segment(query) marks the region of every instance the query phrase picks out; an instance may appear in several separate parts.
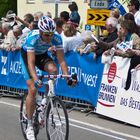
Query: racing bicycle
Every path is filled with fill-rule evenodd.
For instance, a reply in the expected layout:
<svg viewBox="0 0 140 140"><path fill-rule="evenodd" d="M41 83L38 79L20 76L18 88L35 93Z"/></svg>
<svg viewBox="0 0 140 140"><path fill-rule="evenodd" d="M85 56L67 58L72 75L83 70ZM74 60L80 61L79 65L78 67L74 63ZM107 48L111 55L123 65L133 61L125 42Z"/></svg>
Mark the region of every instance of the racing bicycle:
<svg viewBox="0 0 140 140"><path fill-rule="evenodd" d="M45 75L40 77L42 78L40 79L47 79L46 81L42 80L43 81L43 85L45 88L45 92L38 94L40 93L36 93L41 97L42 101L44 98L46 101L44 108L45 112L44 114L45 120L45 125L47 137L48 140L68 140L69 136L69 122L68 115L64 102L59 98L55 95L54 86L56 79L61 78L70 78L73 76L69 75ZM26 140L27 140L26 136L25 131L27 128L27 121L25 105L25 101L27 94L24 94L21 101L20 110L20 123L22 132L25 139ZM36 108L33 117L33 126L36 139L37 140L37 136L39 133L39 132L41 129L38 117L40 112L38 110L38 105L36 101Z"/></svg>

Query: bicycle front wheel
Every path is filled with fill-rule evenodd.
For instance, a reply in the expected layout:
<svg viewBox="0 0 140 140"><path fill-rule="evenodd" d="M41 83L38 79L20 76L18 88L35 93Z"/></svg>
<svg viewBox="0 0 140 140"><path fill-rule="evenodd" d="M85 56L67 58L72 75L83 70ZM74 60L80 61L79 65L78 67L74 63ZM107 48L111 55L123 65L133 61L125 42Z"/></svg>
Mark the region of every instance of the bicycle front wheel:
<svg viewBox="0 0 140 140"><path fill-rule="evenodd" d="M53 104L53 105L52 107L50 100L48 106L46 113L46 131L48 140L68 140L69 134L69 123L68 116L65 105L64 104L61 99L57 98L59 97L54 97L52 102Z"/></svg>
<svg viewBox="0 0 140 140"><path fill-rule="evenodd" d="M27 116L25 104L26 104L26 96L28 95L24 95L22 98L20 108L20 120L21 130L25 140L27 140L25 132L27 128L27 123L28 125L27 120ZM39 128L38 115L37 111L35 110L33 117L33 121L32 119L33 123L33 126L35 134L36 140L37 138L37 136L39 132Z"/></svg>

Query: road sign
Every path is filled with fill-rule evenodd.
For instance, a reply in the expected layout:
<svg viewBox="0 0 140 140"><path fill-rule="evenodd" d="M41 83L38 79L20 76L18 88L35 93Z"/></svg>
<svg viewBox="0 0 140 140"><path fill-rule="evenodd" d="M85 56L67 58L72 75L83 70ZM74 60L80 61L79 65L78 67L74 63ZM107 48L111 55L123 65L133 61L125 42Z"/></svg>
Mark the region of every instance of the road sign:
<svg viewBox="0 0 140 140"><path fill-rule="evenodd" d="M90 4L90 8L95 9L107 9L108 7L108 0L91 0Z"/></svg>
<svg viewBox="0 0 140 140"><path fill-rule="evenodd" d="M85 30L90 30L91 32L91 25L86 24L85 26Z"/></svg>
<svg viewBox="0 0 140 140"><path fill-rule="evenodd" d="M92 9L88 9L87 14L87 24L92 25L101 26L105 26L106 19L110 16L110 10L104 10Z"/></svg>

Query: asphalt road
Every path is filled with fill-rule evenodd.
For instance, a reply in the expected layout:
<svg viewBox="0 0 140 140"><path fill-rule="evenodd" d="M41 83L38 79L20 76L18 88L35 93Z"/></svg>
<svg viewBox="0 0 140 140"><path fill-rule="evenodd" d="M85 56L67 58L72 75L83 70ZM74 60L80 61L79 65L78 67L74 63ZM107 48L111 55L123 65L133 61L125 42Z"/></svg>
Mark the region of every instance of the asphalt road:
<svg viewBox="0 0 140 140"><path fill-rule="evenodd" d="M70 127L70 131L69 140L140 140L140 132L139 134L140 129L137 127L119 122L93 113L87 116L86 115L85 113L81 113L80 111L76 111L74 110L69 113ZM0 140L24 140L24 139L21 132L19 121L19 111L20 101L19 99L2 97L1 99L0 97ZM44 130L42 130L38 136L38 140L47 140L45 132L45 128Z"/></svg>

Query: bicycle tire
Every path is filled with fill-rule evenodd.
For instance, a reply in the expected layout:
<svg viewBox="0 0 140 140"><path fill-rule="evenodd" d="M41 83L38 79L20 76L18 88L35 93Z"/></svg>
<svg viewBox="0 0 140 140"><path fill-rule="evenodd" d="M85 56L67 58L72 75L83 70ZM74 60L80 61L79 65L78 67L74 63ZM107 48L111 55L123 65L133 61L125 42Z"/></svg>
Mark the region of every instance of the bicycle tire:
<svg viewBox="0 0 140 140"><path fill-rule="evenodd" d="M65 106L62 100L55 96L54 98L53 96L53 113L50 111L52 111L51 108L51 104L49 100L48 106L46 112L46 131L48 140L68 140L69 134L69 125L68 114ZM64 127L64 132L61 132L61 129L62 131ZM58 133L60 133L59 137L58 134ZM63 134L64 133L66 134Z"/></svg>
<svg viewBox="0 0 140 140"><path fill-rule="evenodd" d="M27 121L25 117L24 115L23 117L24 113L23 110L24 112L24 107L26 96L27 95L23 95L21 100L20 109L20 124L22 133L25 140L27 140L25 132L25 130L27 127ZM25 126L24 127L24 125L25 125Z"/></svg>
<svg viewBox="0 0 140 140"><path fill-rule="evenodd" d="M21 129L24 139L27 140L26 136L25 131L27 128L27 121L25 109L25 101L27 94L23 95L23 96L21 100L20 111L20 121ZM38 114L36 111L35 114L33 117L33 126L35 134L36 140L37 140L37 136L39 132L39 125L38 118Z"/></svg>

